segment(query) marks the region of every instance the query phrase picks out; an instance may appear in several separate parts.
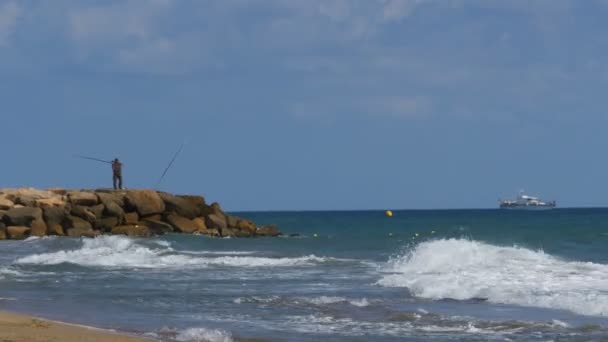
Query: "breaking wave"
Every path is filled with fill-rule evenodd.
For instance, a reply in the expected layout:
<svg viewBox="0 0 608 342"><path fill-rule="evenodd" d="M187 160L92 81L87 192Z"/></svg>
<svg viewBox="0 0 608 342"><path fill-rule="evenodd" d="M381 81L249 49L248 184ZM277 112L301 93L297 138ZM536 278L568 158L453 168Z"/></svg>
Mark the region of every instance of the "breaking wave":
<svg viewBox="0 0 608 342"><path fill-rule="evenodd" d="M408 253L390 260L383 271L390 273L382 277L376 284L387 287L406 287L415 296L432 299L453 299L462 300L482 298L494 303L508 304L566 310L585 315L608 316L608 265L586 262L566 261L542 252L519 247L502 247L480 242L461 239L440 239L421 243Z"/></svg>
<svg viewBox="0 0 608 342"><path fill-rule="evenodd" d="M218 329L198 328L190 328L185 330L178 333L175 339L178 341L191 342L232 342L233 340L232 334L223 330Z"/></svg>
<svg viewBox="0 0 608 342"><path fill-rule="evenodd" d="M17 259L16 264L54 265L66 263L90 267L110 267L117 268L126 267L149 268L192 267L224 266L245 267L271 267L308 266L334 260L333 258L319 257L313 255L289 258L285 257L279 258L248 256L228 255L213 257L214 251L206 256L189 253L182 253L162 244L157 244L158 248L149 247L138 243L133 239L121 236L103 236L92 239L83 239L81 247L71 250L63 250L54 252L31 255Z"/></svg>

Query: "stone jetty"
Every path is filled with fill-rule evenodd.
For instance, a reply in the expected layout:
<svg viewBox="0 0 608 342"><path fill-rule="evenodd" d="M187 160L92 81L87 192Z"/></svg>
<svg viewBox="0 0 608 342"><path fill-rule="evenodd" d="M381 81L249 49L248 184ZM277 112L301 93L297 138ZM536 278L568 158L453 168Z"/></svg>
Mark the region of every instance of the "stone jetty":
<svg viewBox="0 0 608 342"><path fill-rule="evenodd" d="M42 236L53 235L75 237L93 237L106 234L146 237L168 233L200 234L216 237L242 237L277 236L281 234L276 226L258 226L251 220L230 215L224 212L218 203L207 204L204 197L195 195L177 195L148 189L130 190L112 190L108 189L86 190L70 190L58 188L43 190L31 188L0 189L0 239L22 239L32 236Z"/></svg>

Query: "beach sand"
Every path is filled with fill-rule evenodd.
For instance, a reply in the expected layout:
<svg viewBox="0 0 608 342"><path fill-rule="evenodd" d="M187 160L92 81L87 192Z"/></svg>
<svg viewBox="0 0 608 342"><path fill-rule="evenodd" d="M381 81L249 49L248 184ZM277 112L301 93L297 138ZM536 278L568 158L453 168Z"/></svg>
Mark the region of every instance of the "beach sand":
<svg viewBox="0 0 608 342"><path fill-rule="evenodd" d="M78 342L83 341L108 341L123 342L152 341L147 339L123 335L107 330L46 320L34 317L0 311L0 341L4 342L47 341Z"/></svg>

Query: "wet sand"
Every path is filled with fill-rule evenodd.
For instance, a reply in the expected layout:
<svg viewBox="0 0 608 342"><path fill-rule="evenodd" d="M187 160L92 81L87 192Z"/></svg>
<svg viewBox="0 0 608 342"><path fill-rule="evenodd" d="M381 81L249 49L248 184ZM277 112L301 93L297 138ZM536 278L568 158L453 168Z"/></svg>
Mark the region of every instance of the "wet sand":
<svg viewBox="0 0 608 342"><path fill-rule="evenodd" d="M0 311L0 341L5 342L20 342L30 341L34 342L51 341L71 342L84 341L108 341L123 342L152 341L147 339L118 334L112 331L83 326L52 321L24 315Z"/></svg>

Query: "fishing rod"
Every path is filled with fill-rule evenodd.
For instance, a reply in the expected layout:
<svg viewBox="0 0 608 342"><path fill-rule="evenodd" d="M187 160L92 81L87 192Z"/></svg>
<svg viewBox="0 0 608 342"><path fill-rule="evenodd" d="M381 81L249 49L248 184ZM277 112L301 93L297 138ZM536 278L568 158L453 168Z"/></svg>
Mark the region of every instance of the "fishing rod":
<svg viewBox="0 0 608 342"><path fill-rule="evenodd" d="M91 157L90 157L79 155L75 155L73 156L78 158L90 160L106 163L110 164L113 162Z"/></svg>
<svg viewBox="0 0 608 342"><path fill-rule="evenodd" d="M182 150L185 144L185 140L180 146L173 156L173 157L168 165L165 169L157 183L156 186L157 188L162 181L167 172L170 168L176 159L179 154Z"/></svg>

